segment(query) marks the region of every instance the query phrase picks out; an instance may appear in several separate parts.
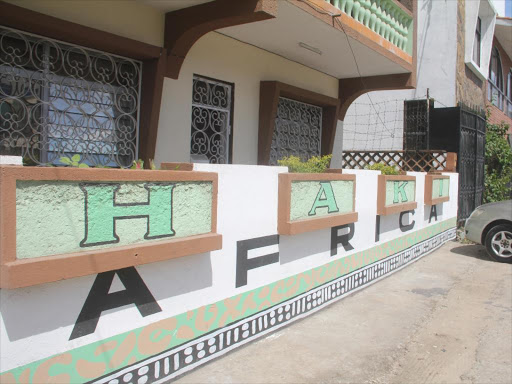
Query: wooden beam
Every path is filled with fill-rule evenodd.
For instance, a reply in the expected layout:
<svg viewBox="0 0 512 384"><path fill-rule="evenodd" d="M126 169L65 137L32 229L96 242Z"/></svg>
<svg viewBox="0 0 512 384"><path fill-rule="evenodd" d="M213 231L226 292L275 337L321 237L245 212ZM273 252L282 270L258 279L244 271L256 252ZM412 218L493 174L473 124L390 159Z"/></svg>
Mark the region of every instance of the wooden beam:
<svg viewBox="0 0 512 384"><path fill-rule="evenodd" d="M167 50L168 56L167 61L166 76L174 79L178 78L181 67L192 46L204 35L212 31L222 28L270 19L277 16L277 0L218 0L166 13L165 24L164 44Z"/></svg>
<svg viewBox="0 0 512 384"><path fill-rule="evenodd" d="M150 165L149 160L155 158L155 153L160 112L165 74L167 54L164 48L161 56L155 59L145 61L142 73L140 116L139 143L139 156L144 162L147 169Z"/></svg>
<svg viewBox="0 0 512 384"><path fill-rule="evenodd" d="M338 115L338 120L343 120L349 107L358 97L367 92L385 90L410 89L416 88L415 87L413 74L410 73L406 74L400 74L365 77L342 79L339 80L339 93L340 107Z"/></svg>

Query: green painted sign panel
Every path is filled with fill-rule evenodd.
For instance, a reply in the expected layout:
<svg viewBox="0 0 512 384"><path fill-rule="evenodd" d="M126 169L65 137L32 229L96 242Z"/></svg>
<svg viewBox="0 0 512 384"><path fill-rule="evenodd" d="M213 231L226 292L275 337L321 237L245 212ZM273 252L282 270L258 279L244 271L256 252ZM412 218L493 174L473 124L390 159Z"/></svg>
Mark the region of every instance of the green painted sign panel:
<svg viewBox="0 0 512 384"><path fill-rule="evenodd" d="M415 202L415 181L411 180L387 180L386 183L386 196L385 205L389 206L411 202Z"/></svg>
<svg viewBox="0 0 512 384"><path fill-rule="evenodd" d="M100 249L123 245L132 245L167 239L179 238L211 232L212 192L212 182L153 182L91 183L48 181L17 181L16 198L16 253L18 259L23 259Z"/></svg>
<svg viewBox="0 0 512 384"><path fill-rule="evenodd" d="M432 199L449 196L449 187L450 179L433 179L432 184Z"/></svg>
<svg viewBox="0 0 512 384"><path fill-rule="evenodd" d="M304 219L308 219L330 215L342 214L354 211L354 181L336 180L334 181L296 181L291 183L290 220L293 221Z"/></svg>

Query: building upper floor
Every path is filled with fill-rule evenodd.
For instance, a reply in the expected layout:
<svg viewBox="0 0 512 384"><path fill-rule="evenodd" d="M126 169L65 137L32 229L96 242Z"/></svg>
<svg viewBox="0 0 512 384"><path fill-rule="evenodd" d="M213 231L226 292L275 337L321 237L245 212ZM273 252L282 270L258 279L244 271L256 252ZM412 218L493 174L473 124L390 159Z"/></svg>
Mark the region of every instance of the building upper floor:
<svg viewBox="0 0 512 384"><path fill-rule="evenodd" d="M487 100L490 107L490 119L492 123L500 124L502 121L510 125L510 133L512 133L512 18L502 17L498 17L496 23L493 42L492 53L489 68L489 73L487 81Z"/></svg>

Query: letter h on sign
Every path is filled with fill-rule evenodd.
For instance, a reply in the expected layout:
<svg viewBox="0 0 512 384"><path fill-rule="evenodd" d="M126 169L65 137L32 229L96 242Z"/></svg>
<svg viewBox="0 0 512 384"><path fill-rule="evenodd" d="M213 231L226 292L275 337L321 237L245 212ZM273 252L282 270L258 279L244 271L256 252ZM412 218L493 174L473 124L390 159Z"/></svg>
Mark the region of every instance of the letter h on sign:
<svg viewBox="0 0 512 384"><path fill-rule="evenodd" d="M119 184L81 184L80 187L85 195L85 235L80 244L81 247L97 246L98 245L118 243L120 239L116 233L116 220L143 218L147 218L147 230L143 239L154 239L175 236L172 226L172 194L175 184L162 183L154 184L145 184L144 188L148 191L148 202L134 203L116 203L116 194L121 187Z"/></svg>

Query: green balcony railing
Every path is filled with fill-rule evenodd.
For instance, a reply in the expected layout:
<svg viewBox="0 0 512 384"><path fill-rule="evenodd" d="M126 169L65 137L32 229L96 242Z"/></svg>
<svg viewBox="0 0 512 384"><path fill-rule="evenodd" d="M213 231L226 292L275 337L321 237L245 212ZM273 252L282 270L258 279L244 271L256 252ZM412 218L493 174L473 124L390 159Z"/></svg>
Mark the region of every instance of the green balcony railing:
<svg viewBox="0 0 512 384"><path fill-rule="evenodd" d="M333 5L344 13L361 23L393 44L410 55L412 55L413 35L413 17L396 4L393 0L324 0Z"/></svg>

